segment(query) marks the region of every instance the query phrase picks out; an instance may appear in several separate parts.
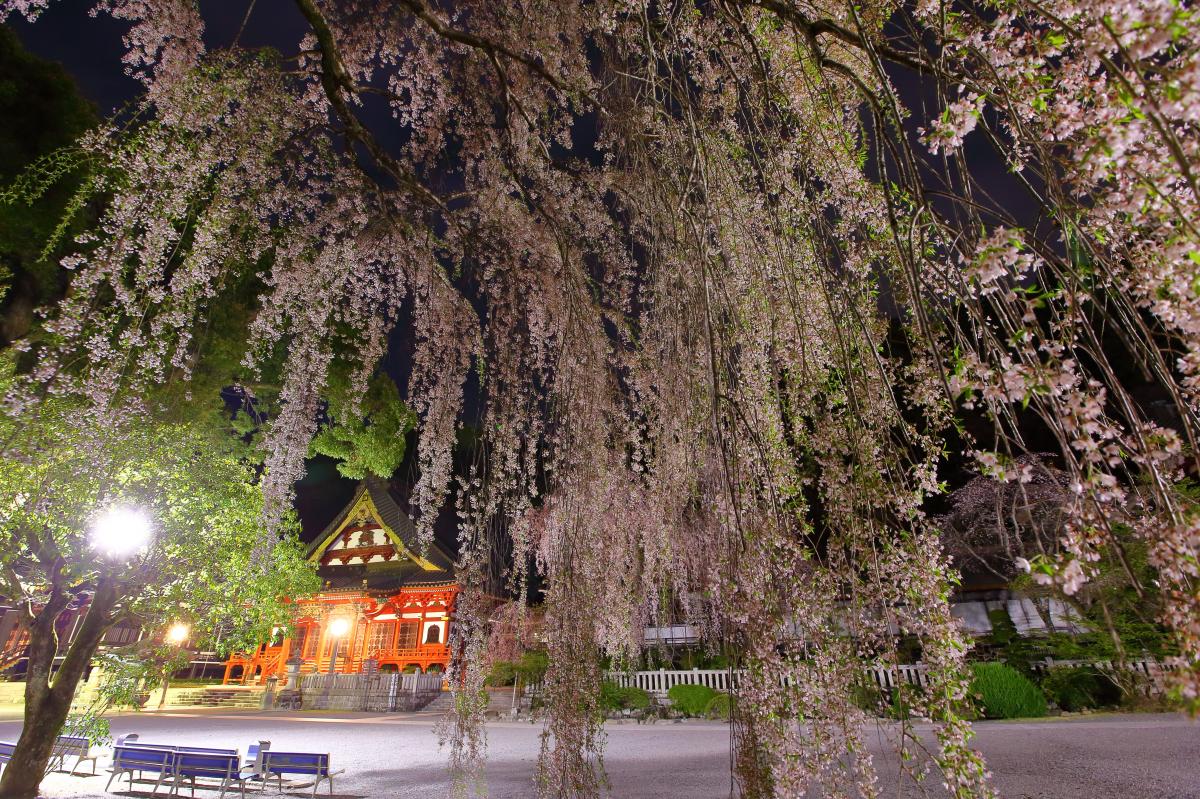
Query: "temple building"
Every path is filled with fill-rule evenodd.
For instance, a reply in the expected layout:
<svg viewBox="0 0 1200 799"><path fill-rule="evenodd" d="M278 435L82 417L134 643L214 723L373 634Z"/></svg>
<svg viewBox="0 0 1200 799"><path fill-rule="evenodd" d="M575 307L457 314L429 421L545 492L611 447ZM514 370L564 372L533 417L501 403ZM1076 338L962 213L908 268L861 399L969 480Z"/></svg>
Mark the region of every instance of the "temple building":
<svg viewBox="0 0 1200 799"><path fill-rule="evenodd" d="M295 616L290 635L278 634L276 639L249 653L234 653L226 662L224 683L262 683L271 675L284 676L288 659L299 658L301 673L359 673L370 660L379 671L445 671L450 659L448 640L457 591L451 555L435 541L421 554L412 520L405 514L385 481L370 476L359 485L352 499L310 546L307 557L314 563L325 586L317 595L295 599Z"/></svg>

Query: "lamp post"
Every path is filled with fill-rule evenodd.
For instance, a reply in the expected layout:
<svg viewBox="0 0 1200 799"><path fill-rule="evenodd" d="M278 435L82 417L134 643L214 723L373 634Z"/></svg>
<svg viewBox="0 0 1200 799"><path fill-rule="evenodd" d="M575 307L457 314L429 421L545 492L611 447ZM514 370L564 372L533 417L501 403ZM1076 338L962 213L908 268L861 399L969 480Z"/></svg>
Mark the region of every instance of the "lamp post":
<svg viewBox="0 0 1200 799"><path fill-rule="evenodd" d="M108 597L109 610L117 598L112 589L115 579L113 569L147 547L152 536L152 527L149 519L144 512L129 506L114 505L107 508L93 522L89 537L89 544L101 557L109 562L102 570L93 599L93 606L103 596Z"/></svg>
<svg viewBox="0 0 1200 799"><path fill-rule="evenodd" d="M336 668L339 646L341 638L347 634L350 628L350 621L342 616L331 620L328 631L333 638L333 644L328 673L333 675L336 671Z"/></svg>
<svg viewBox="0 0 1200 799"><path fill-rule="evenodd" d="M164 637L164 642L177 647L182 646L187 639L190 632L190 628L186 623L180 622L175 622L168 630ZM165 705L169 681L169 665L164 664L162 678L162 691L158 708L161 710Z"/></svg>

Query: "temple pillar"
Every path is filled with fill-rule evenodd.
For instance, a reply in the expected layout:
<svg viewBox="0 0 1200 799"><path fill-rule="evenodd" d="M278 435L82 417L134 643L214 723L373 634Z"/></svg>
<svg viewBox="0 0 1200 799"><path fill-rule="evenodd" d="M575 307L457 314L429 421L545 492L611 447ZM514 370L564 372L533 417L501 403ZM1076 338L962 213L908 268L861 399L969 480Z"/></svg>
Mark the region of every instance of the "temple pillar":
<svg viewBox="0 0 1200 799"><path fill-rule="evenodd" d="M326 652L325 647L328 637L327 633L329 620L328 614L325 614L320 623L320 631L316 653L316 664L318 673L323 673L327 670L321 661L326 657Z"/></svg>
<svg viewBox="0 0 1200 799"><path fill-rule="evenodd" d="M291 658L291 649L292 639L286 636L282 641L279 656L275 670L275 674L282 674L285 670L287 661Z"/></svg>

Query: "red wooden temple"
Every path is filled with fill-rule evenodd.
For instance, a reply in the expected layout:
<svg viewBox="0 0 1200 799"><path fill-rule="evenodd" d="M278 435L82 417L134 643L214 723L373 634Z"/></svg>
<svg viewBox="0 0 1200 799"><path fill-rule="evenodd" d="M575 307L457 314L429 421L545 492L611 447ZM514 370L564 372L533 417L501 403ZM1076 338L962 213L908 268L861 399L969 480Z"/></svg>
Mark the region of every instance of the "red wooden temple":
<svg viewBox="0 0 1200 799"><path fill-rule="evenodd" d="M252 652L234 653L226 662L224 683L261 683L273 675L284 678L288 659L301 659L300 673L358 673L367 659L374 659L380 671L445 671L450 655L447 643L458 588L454 578L452 557L435 541L420 555L414 525L399 505L386 482L369 477L360 483L350 502L311 545L307 557L316 564L325 586L317 595L298 599L291 633Z"/></svg>

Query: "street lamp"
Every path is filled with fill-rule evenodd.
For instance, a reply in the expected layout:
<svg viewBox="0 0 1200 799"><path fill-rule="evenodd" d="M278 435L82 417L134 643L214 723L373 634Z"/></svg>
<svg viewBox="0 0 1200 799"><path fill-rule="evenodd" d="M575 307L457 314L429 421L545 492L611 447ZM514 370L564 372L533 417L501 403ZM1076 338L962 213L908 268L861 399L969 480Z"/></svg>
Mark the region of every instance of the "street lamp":
<svg viewBox="0 0 1200 799"><path fill-rule="evenodd" d="M329 668L329 674L335 673L340 639L348 633L350 628L350 621L343 617L339 617L332 620L329 625L328 632L334 639Z"/></svg>
<svg viewBox="0 0 1200 799"><path fill-rule="evenodd" d="M94 523L91 540L95 548L112 559L125 559L148 546L152 532L150 522L144 513L132 508L116 506L108 509Z"/></svg>
<svg viewBox="0 0 1200 799"><path fill-rule="evenodd" d="M164 635L164 642L179 647L186 641L190 632L190 627L186 623L180 622L175 622ZM169 664L164 664L162 679L162 691L158 708L161 710L165 705L169 683Z"/></svg>

